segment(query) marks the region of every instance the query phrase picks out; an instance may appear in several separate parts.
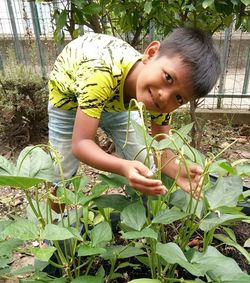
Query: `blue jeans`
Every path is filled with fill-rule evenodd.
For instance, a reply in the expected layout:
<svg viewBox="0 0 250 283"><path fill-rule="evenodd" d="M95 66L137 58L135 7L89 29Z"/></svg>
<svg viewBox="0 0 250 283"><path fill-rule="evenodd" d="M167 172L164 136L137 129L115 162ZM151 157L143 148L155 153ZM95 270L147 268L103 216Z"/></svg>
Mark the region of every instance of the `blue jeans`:
<svg viewBox="0 0 250 283"><path fill-rule="evenodd" d="M74 156L71 149L72 135L76 112L72 110L72 111L55 108L49 104L48 108L49 122L48 126L49 128L49 143L54 146L62 158L61 163L65 179L68 179L75 174L79 166L79 161ZM125 147L124 146L127 132L128 116L128 112L117 112L113 113L103 112L100 121L99 125L107 134L111 138L115 145L117 153L123 158L129 160L133 160L135 159L144 162L146 155L146 151L141 149L145 147L136 141L136 134L131 122L128 132L128 141ZM138 123L142 123L138 111L132 111L130 114L130 118ZM60 169L56 168L56 181L61 180L59 170ZM153 165L152 157L151 159L151 164ZM140 155L136 155L140 152Z"/></svg>

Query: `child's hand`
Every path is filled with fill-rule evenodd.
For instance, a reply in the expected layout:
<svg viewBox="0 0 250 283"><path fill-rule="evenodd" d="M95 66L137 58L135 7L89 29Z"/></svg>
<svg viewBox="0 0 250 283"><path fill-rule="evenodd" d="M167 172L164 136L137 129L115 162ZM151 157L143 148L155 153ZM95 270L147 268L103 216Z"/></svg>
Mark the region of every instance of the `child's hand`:
<svg viewBox="0 0 250 283"><path fill-rule="evenodd" d="M187 170L182 169L177 181L177 185L181 187L184 191L189 192L191 191L191 188L192 186L192 190L193 196L195 199L201 199L202 197L201 188L202 190L201 184L202 186L202 175L203 171L201 167L195 164L191 164L190 166L189 164L189 173L191 180L191 186L190 188L190 186L189 177L186 171Z"/></svg>
<svg viewBox="0 0 250 283"><path fill-rule="evenodd" d="M134 188L136 190L146 195L162 195L166 193L166 187L162 184L161 180L153 179L152 180L153 174L151 170L142 163L138 161L131 161L127 160L124 164L124 167L123 172L128 181L130 186Z"/></svg>

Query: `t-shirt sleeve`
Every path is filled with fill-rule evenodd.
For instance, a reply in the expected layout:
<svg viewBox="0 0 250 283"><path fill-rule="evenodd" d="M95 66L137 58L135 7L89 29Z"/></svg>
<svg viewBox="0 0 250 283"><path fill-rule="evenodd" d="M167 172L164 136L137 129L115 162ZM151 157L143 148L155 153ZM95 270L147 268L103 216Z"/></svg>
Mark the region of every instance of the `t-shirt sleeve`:
<svg viewBox="0 0 250 283"><path fill-rule="evenodd" d="M102 112L105 105L111 94L112 87L113 83L112 80L111 71L108 66L105 66L102 62L97 60L94 60L81 63L80 64L75 74L75 81L74 85L76 97L77 97L78 105L84 113L94 118L100 118Z"/></svg>
<svg viewBox="0 0 250 283"><path fill-rule="evenodd" d="M160 126L167 125L169 124L170 117L170 114L168 113L164 113L150 112L151 117L151 121L153 121L158 125L162 125Z"/></svg>

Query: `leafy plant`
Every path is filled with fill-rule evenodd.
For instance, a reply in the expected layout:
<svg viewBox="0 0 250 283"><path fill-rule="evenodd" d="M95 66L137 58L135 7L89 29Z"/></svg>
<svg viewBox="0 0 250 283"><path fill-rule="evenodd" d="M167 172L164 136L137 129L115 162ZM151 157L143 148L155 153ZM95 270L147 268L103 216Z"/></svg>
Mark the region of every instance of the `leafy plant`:
<svg viewBox="0 0 250 283"><path fill-rule="evenodd" d="M47 107L48 93L46 87L46 83L39 75L35 73L33 68L22 65L17 65L16 61L13 57L13 54L9 54L8 61L7 60L8 66L2 74L0 74L0 109L3 114L0 120L0 126L5 135L1 137L5 142L14 145L18 144L23 145L34 142L45 130L47 126Z"/></svg>
<svg viewBox="0 0 250 283"><path fill-rule="evenodd" d="M249 20L249 0L238 0L222 1L224 0L172 1L144 0L143 1L133 0L120 1L110 0L90 1L68 0L59 2L61 5L54 6L53 20L55 24L54 38L58 41L64 41L66 30L70 34L72 39L78 37L83 31L80 26L86 26L95 32L111 34L115 36L123 38L133 46L138 47L148 35L155 32L157 36L164 36L170 32L173 28L185 25L192 26L198 26L213 32L224 29L229 26L234 19L236 20L236 29L241 28L246 31L250 31ZM35 0L38 2L43 2L43 0Z"/></svg>
<svg viewBox="0 0 250 283"><path fill-rule="evenodd" d="M88 180L87 176L76 176L69 180L63 180L58 184L57 197L51 193L51 183L54 178L53 173L54 161L60 166L60 158L54 148L46 147L47 153L40 147L27 147L20 154L15 166L2 156L0 162L0 186L9 185L23 189L29 202L28 219L13 216L9 219L0 220L0 274L5 278L24 272L23 268L13 274L9 267L12 253L21 249L33 255L36 260L33 266L29 267L30 277L21 282L39 282L43 281L56 282L114 282L123 276L123 270L131 270L131 274L138 269L147 270L145 275L152 278L142 278L134 279L129 283L188 282L249 282L249 276L242 271L234 260L223 255L215 248L218 241L236 247L249 261L249 254L245 248L238 245L229 227L240 221L249 221L250 217L244 214L238 204L244 199L241 176L250 176L250 165L243 159L231 164L223 160L219 160L220 155L206 157L189 145L188 134L192 127L192 123L177 130L173 130L167 139L158 141L147 133L147 116L142 105L132 100L131 107L138 107L144 121L144 125L133 124L138 136L138 142L143 144L148 152L152 151L156 156L158 168L155 173L156 178L162 178L169 191L164 196L146 198L129 187L125 178L114 175L101 175L98 181L89 192L87 188ZM190 162L199 163L204 169L202 188L203 199L196 200L176 186L176 182L160 175L161 161L160 156L165 149L172 149L178 155L179 163L185 166ZM66 204L66 210L55 216L50 206L52 201ZM41 243L47 242L47 247L24 247L23 243L36 240ZM107 188L124 188L123 194L106 194ZM218 179L215 183L210 180L209 173L219 172ZM192 247L188 244L198 236L200 240L198 246ZM58 278L50 271L59 270ZM186 272L178 276L182 270Z"/></svg>

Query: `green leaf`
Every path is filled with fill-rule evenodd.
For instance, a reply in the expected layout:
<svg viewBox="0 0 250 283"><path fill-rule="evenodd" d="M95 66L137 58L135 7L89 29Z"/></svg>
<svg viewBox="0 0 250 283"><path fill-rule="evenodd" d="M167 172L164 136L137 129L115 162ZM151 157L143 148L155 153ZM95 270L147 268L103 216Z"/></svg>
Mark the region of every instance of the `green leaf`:
<svg viewBox="0 0 250 283"><path fill-rule="evenodd" d="M154 140L153 142L153 139L146 131L144 126L139 124L133 120L131 122L136 134L136 140L138 143L146 146L151 144L156 145L158 144L158 142Z"/></svg>
<svg viewBox="0 0 250 283"><path fill-rule="evenodd" d="M250 176L250 164L246 164L244 165L239 165L235 167L235 170L238 172L236 173L242 177L245 177Z"/></svg>
<svg viewBox="0 0 250 283"><path fill-rule="evenodd" d="M239 3L239 1L237 0L229 0L233 3L232 4L237 6Z"/></svg>
<svg viewBox="0 0 250 283"><path fill-rule="evenodd" d="M250 0L241 0L242 3L247 6L250 5Z"/></svg>
<svg viewBox="0 0 250 283"><path fill-rule="evenodd" d="M187 11L192 12L196 11L196 9L194 5L192 4L188 5L184 5L183 7L183 10L189 10Z"/></svg>
<svg viewBox="0 0 250 283"><path fill-rule="evenodd" d="M71 181L74 187L74 190L77 191L84 191L85 187L86 187L90 180L91 179L87 176L75 176L77 177L73 177Z"/></svg>
<svg viewBox="0 0 250 283"><path fill-rule="evenodd" d="M5 157L1 156L0 157L0 176L7 175L13 175L14 173L15 168L13 164L8 160Z"/></svg>
<svg viewBox="0 0 250 283"><path fill-rule="evenodd" d="M141 203L137 202L129 205L126 207L124 209L121 213L121 222L127 226L135 230L140 231L144 225L146 221L146 215L145 208Z"/></svg>
<svg viewBox="0 0 250 283"><path fill-rule="evenodd" d="M92 246L95 247L101 244L108 242L112 239L112 231L110 225L106 222L101 222L92 229L90 233L90 237L92 242Z"/></svg>
<svg viewBox="0 0 250 283"><path fill-rule="evenodd" d="M227 177L223 177L218 180L214 187L206 191L205 196L208 202L211 209L216 209L222 206L226 206L233 207L237 205L238 199L239 197L242 193L243 188L242 179L238 176L229 176Z"/></svg>
<svg viewBox="0 0 250 283"><path fill-rule="evenodd" d="M152 223L154 223L165 224L165 225L173 223L175 221L182 219L190 214L176 210L176 208L172 208L172 209L169 210L169 209L159 211L155 217L153 218Z"/></svg>
<svg viewBox="0 0 250 283"><path fill-rule="evenodd" d="M152 1L146 1L144 5L144 11L148 14L151 12L152 8Z"/></svg>
<svg viewBox="0 0 250 283"><path fill-rule="evenodd" d="M141 279L135 279L131 281L127 282L130 283L162 283L162 281L160 281L157 279L139 278Z"/></svg>
<svg viewBox="0 0 250 283"><path fill-rule="evenodd" d="M95 247L91 247L83 244L84 245L80 245L78 252L78 256L87 256L98 255L102 254L106 252L106 249L102 248Z"/></svg>
<svg viewBox="0 0 250 283"><path fill-rule="evenodd" d="M6 227L10 225L13 221L11 220L0 220L0 240L5 240L4 229L5 231Z"/></svg>
<svg viewBox="0 0 250 283"><path fill-rule="evenodd" d="M92 189L91 190L92 194L94 197L98 197L109 188L108 184L104 183L99 183L95 185L94 185Z"/></svg>
<svg viewBox="0 0 250 283"><path fill-rule="evenodd" d="M202 5L205 10L206 8L213 5L214 4L214 0L206 0L202 2Z"/></svg>
<svg viewBox="0 0 250 283"><path fill-rule="evenodd" d="M25 273L28 274L26 273L31 273L36 271L34 265L28 264L26 265L25 265L20 268L18 268L18 269L11 272L11 275L17 276ZM23 281L18 281L21 282Z"/></svg>
<svg viewBox="0 0 250 283"><path fill-rule="evenodd" d="M201 152L194 148L190 146L189 148L187 145L183 145L184 155L188 157L191 161L196 163L202 166L203 168L205 160L205 155L201 153ZM191 151L190 149L191 147Z"/></svg>
<svg viewBox="0 0 250 283"><path fill-rule="evenodd" d="M122 237L125 239L132 239L147 238L151 238L157 240L158 236L158 234L152 229L147 227L139 231L131 231L124 233L122 233Z"/></svg>
<svg viewBox="0 0 250 283"><path fill-rule="evenodd" d="M120 19L119 23L120 23L121 28L125 33L131 31L132 28L131 23L131 14L126 14L128 15L123 15Z"/></svg>
<svg viewBox="0 0 250 283"><path fill-rule="evenodd" d="M100 4L96 3L87 4L87 5L82 3L82 6L81 4L83 11L84 9L84 14L88 15L92 16L90 15L95 15L101 12L102 10L102 8Z"/></svg>
<svg viewBox="0 0 250 283"><path fill-rule="evenodd" d="M132 202L125 196L120 194L110 194L108 195L103 195L95 199L94 201L97 205L102 207L103 208L112 208L116 210L121 211Z"/></svg>
<svg viewBox="0 0 250 283"><path fill-rule="evenodd" d="M245 247L249 248L250 246L250 238L249 238L245 241L244 246Z"/></svg>
<svg viewBox="0 0 250 283"><path fill-rule="evenodd" d="M240 245L236 242L235 242L228 237L222 234L215 234L214 237L219 240L226 244L227 245L235 247L248 261L249 264L250 262L250 255L246 249L245 249Z"/></svg>
<svg viewBox="0 0 250 283"><path fill-rule="evenodd" d="M237 279L241 279L241 282L249 282L250 276L241 271L241 270L235 261L231 258L227 257L223 255L214 247L208 246L207 251L203 253L197 252L199 251L194 250L194 254L191 260L191 264L192 263L198 264L201 272L205 272L207 276L209 276L210 280L214 282L234 282L234 283L238 282Z"/></svg>
<svg viewBox="0 0 250 283"><path fill-rule="evenodd" d="M76 200L76 196L75 193L68 189L66 189L62 186L59 186L56 193L57 193L57 196L61 198L60 199L62 203L71 204L75 204L75 205L77 204Z"/></svg>
<svg viewBox="0 0 250 283"><path fill-rule="evenodd" d="M222 160L218 160L212 163L212 164L209 168L209 173L215 173L219 175L219 176L223 176L227 174L227 170L223 169L220 165L222 163L226 162L228 161L224 159Z"/></svg>
<svg viewBox="0 0 250 283"><path fill-rule="evenodd" d="M31 202L33 205L35 209L36 212L39 206L40 212L41 214L44 219L46 219L47 209L47 203L45 201L37 203L35 200L31 200ZM37 217L34 212L30 204L29 203L26 209L27 217L27 219L36 224L39 224L39 219L38 221ZM51 210L52 222L54 218L55 219L59 219L58 218L59 215L53 210Z"/></svg>
<svg viewBox="0 0 250 283"><path fill-rule="evenodd" d="M80 36L82 31L81 30L79 27L77 30L76 28L73 32L73 38L76 38Z"/></svg>
<svg viewBox="0 0 250 283"><path fill-rule="evenodd" d="M43 179L49 181L54 181L55 179L54 168L52 157L48 154L42 149L38 147L30 146L28 146L22 150L19 156L18 156L16 168L16 174L14 175L25 177L31 177Z"/></svg>
<svg viewBox="0 0 250 283"><path fill-rule="evenodd" d="M214 5L217 12L227 15L232 14L233 10L233 5L231 1L221 0L214 0Z"/></svg>
<svg viewBox="0 0 250 283"><path fill-rule="evenodd" d="M185 212L189 211L190 207L190 198L192 202L190 213L195 213L195 214L198 218L202 218L203 214L204 206L204 201L202 200L198 200L198 204L197 207L196 207L197 200L193 199L191 199L191 195L188 193L187 193L180 189L178 189L170 195L170 203L175 206L181 210Z"/></svg>
<svg viewBox="0 0 250 283"><path fill-rule="evenodd" d="M250 219L250 217L246 216L243 214L234 215L230 214L220 214L219 212L217 213L211 212L206 218L201 221L200 226L199 226L201 230L206 231L208 231L217 227L225 223L230 223L245 219Z"/></svg>
<svg viewBox="0 0 250 283"><path fill-rule="evenodd" d="M169 136L169 138L162 139L158 144L158 149L162 150L167 148L175 150L179 149L183 146L184 142L185 141L182 141L186 139L188 134L191 130L193 126L193 122L189 124L184 126L175 132Z"/></svg>
<svg viewBox="0 0 250 283"><path fill-rule="evenodd" d="M86 206L88 204L93 200L96 198L97 198L105 191L109 188L107 184L101 183L99 183L92 188L91 193L92 194L86 195L78 193L77 198L77 202L81 204L82 206Z"/></svg>
<svg viewBox="0 0 250 283"><path fill-rule="evenodd" d="M115 269L115 271L116 271L123 268L132 267L135 269L140 269L140 264L136 264L128 262L123 262L119 264Z"/></svg>
<svg viewBox="0 0 250 283"><path fill-rule="evenodd" d="M23 240L34 240L38 238L39 236L39 232L37 226L32 222L26 219L15 217L15 219L11 224L6 227L3 233L3 234L7 236L7 235L11 237L11 238Z"/></svg>
<svg viewBox="0 0 250 283"><path fill-rule="evenodd" d="M162 257L165 261L171 264L175 264L177 263L184 268L193 275L198 276L202 276L205 274L200 271L198 264L190 264L182 251L179 246L174 243L166 243L168 244L157 243L156 248L156 253Z"/></svg>
<svg viewBox="0 0 250 283"><path fill-rule="evenodd" d="M75 238L75 237L67 228L61 227L57 225L51 224L47 224L45 227L43 235L43 238L49 240L65 240L71 238Z"/></svg>
<svg viewBox="0 0 250 283"><path fill-rule="evenodd" d="M237 173L233 167L227 162L223 162L219 164L220 167L226 170L229 174L233 175L237 175Z"/></svg>
<svg viewBox="0 0 250 283"><path fill-rule="evenodd" d="M45 180L37 178L26 177L12 176L0 176L0 186L11 186L17 188L28 189L32 187L40 184L44 182Z"/></svg>
<svg viewBox="0 0 250 283"><path fill-rule="evenodd" d="M18 239L9 239L11 240L7 240L0 242L0 256L10 256L15 249L23 244L23 241Z"/></svg>
<svg viewBox="0 0 250 283"><path fill-rule="evenodd" d="M50 246L46 248L32 248L31 251L34 255L36 259L43 261L48 262L48 261L56 250L56 248L52 246Z"/></svg>
<svg viewBox="0 0 250 283"><path fill-rule="evenodd" d="M63 28L65 26L67 18L67 12L65 8L59 15L56 20L56 29L59 30Z"/></svg>
<svg viewBox="0 0 250 283"><path fill-rule="evenodd" d="M236 237L234 232L231 228L227 227L223 227L223 230L227 233L231 240L234 240L232 241L237 242Z"/></svg>
<svg viewBox="0 0 250 283"><path fill-rule="evenodd" d="M242 194L244 199L248 199L246 198L250 197L250 190L246 190L245 192L244 190Z"/></svg>
<svg viewBox="0 0 250 283"><path fill-rule="evenodd" d="M112 281L113 280L119 278L123 278L123 274L117 272L113 272L111 276Z"/></svg>
<svg viewBox="0 0 250 283"><path fill-rule="evenodd" d="M97 276L103 278L105 277L105 270L103 266L104 265L101 265L95 274Z"/></svg>
<svg viewBox="0 0 250 283"><path fill-rule="evenodd" d="M146 266L150 268L150 261L148 256L137 256L136 259L141 263Z"/></svg>
<svg viewBox="0 0 250 283"><path fill-rule="evenodd" d="M111 174L107 175L101 174L100 177L100 179L110 187L115 188L123 187L123 186L128 184L128 182L126 178L125 177L114 174Z"/></svg>
<svg viewBox="0 0 250 283"><path fill-rule="evenodd" d="M124 258L128 258L144 254L146 253L138 247L126 246L110 246L106 248L106 252L101 255L104 259L114 259L118 258L120 259Z"/></svg>
<svg viewBox="0 0 250 283"><path fill-rule="evenodd" d="M0 257L0 272L1 270L2 269L8 267L8 265L10 262L11 261L10 258L6 257Z"/></svg>
<svg viewBox="0 0 250 283"><path fill-rule="evenodd" d="M90 195L86 195L88 196L82 195L79 199L79 203L83 206L85 206L93 200L99 196L94 195L96 194L92 194Z"/></svg>
<svg viewBox="0 0 250 283"><path fill-rule="evenodd" d="M48 264L48 262L41 261L37 259L34 260L34 266L33 264L34 268L34 271L37 272L43 271L44 269Z"/></svg>
<svg viewBox="0 0 250 283"><path fill-rule="evenodd" d="M103 283L103 279L101 277L95 276L83 275L85 276L80 276L72 280L71 283Z"/></svg>
<svg viewBox="0 0 250 283"><path fill-rule="evenodd" d="M77 230L75 227L71 227L71 225L68 229L75 237L78 241L83 241L82 237L78 228ZM66 220L65 221L66 223Z"/></svg>
<svg viewBox="0 0 250 283"><path fill-rule="evenodd" d="M67 279L60 277L62 278L51 279L48 281L45 282L52 283L67 283L68 282ZM41 282L44 283L44 282L47 278L46 279ZM34 282L37 283L37 282L38 281ZM21 281L20 283L22 283Z"/></svg>

